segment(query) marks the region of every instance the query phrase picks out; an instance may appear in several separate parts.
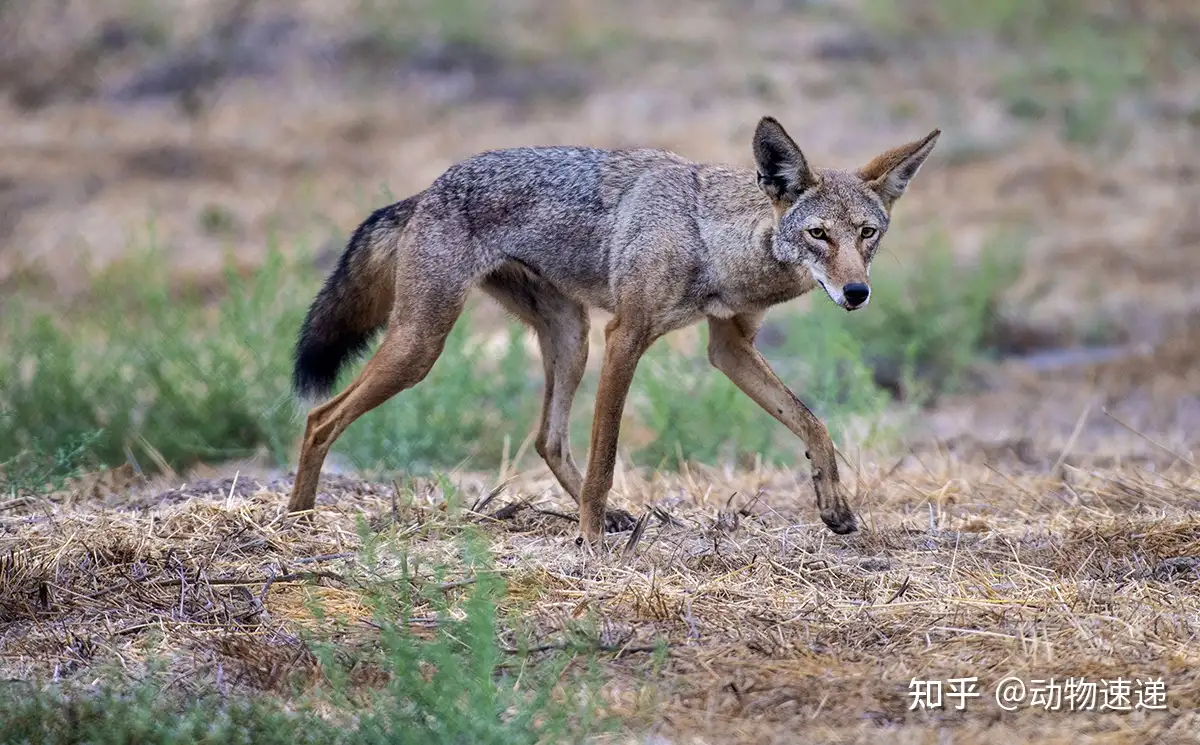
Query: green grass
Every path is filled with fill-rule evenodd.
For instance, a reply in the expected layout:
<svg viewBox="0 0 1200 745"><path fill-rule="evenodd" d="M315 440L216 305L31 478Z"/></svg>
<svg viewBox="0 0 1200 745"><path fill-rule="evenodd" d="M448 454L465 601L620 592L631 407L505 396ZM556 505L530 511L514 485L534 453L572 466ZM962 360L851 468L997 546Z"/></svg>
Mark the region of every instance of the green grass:
<svg viewBox="0 0 1200 745"><path fill-rule="evenodd" d="M1183 54L1187 47L1179 42L1179 29L1152 27L1124 15L1120 9L1106 11L1085 0L1058 0L1052 3L1035 3L1022 0L982 0L970 4L951 0L911 0L901 3L873 0L866 5L869 20L888 33L912 36L980 33L988 35L1016 54L995 66L997 91L1012 115L1024 119L1053 121L1066 141L1083 144L1097 143L1110 132L1113 111L1121 98L1143 89L1151 77L1150 62L1153 52L1162 58L1167 46ZM1195 64L1193 58L1183 64Z"/></svg>
<svg viewBox="0 0 1200 745"><path fill-rule="evenodd" d="M21 296L8 299L0 313L0 341L9 352L0 361L0 417L0 464L48 463L59 453L75 467L132 463L146 472L258 455L286 469L304 420L289 391L292 346L307 305L322 279L305 260L289 261L274 250L261 268L245 275L230 271L227 290L215 303L169 287L162 264L152 252L99 276L89 306L52 315ZM920 260L897 266L885 256L877 260L871 307L850 315L815 295L810 309L778 308L767 318L782 334L783 343L763 350L780 374L844 443L853 430L860 438L895 434L871 428L883 410L896 407L875 371L907 381L911 395L902 405L911 409L961 385L972 365L988 352L997 300L1015 277L1021 258L1013 240L995 242L975 265L956 266L942 240ZM510 323L499 355L480 346L468 315L456 327L428 378L357 421L335 444L334 456L369 474L379 476L467 467L489 470L501 463L506 437L512 454L536 424L544 384L540 362L526 351L526 330ZM711 463L763 459L768 462L797 463L804 446L708 363L703 342L691 353L677 352L660 340L640 362L627 411L656 436L653 442L628 453L638 464L670 468L689 460ZM598 359L593 359L571 419L578 459L585 458ZM340 387L358 370L345 370ZM86 440L86 454L73 451Z"/></svg>
<svg viewBox="0 0 1200 745"><path fill-rule="evenodd" d="M252 455L261 450L284 458L295 415L287 394L285 370L291 342L277 330L298 328L304 308L292 297L281 257L276 253L254 280L244 280L231 272L229 291L214 314L197 297L173 296L155 257L140 258L97 279L94 303L76 315L58 317L33 309L18 296L5 305L1 333L9 353L0 362L0 376L8 381L0 399L0 409L11 424L0 437L0 462L17 457L32 447L53 448L100 431L90 450L100 462L111 465L131 460L150 470L161 460L178 469L200 462Z"/></svg>
<svg viewBox="0 0 1200 745"><path fill-rule="evenodd" d="M409 53L425 39L433 39L450 44L458 44L490 49L502 45L502 37L497 31L498 11L492 4L478 0L358 0L357 19L374 41L383 49L390 49L397 53Z"/></svg>
<svg viewBox="0 0 1200 745"><path fill-rule="evenodd" d="M353 21L360 34L358 49L376 60L404 60L428 45L461 57L468 66L484 63L509 65L578 63L603 66L637 45L640 38L636 30L626 24L614 22L608 13L596 12L599 8L532 8L478 0L357 0Z"/></svg>
<svg viewBox="0 0 1200 745"><path fill-rule="evenodd" d="M102 434L96 431L68 439L60 444L47 446L37 439L31 440L25 448L5 461L0 462L0 498L16 498L43 494L63 489L72 480L82 475L91 452L91 446ZM8 425L7 417L0 417L0 427Z"/></svg>
<svg viewBox="0 0 1200 745"><path fill-rule="evenodd" d="M165 659L154 662L139 680L115 668L101 675L98 684L79 681L56 684L25 682L0 684L0 742L25 745L108 744L174 745L220 743L357 745L469 743L473 745L513 745L578 742L590 735L613 730L619 722L605 712L597 695L600 682L593 660L595 644L563 645L565 649L537 654L501 647L499 609L506 593L503 579L490 568L486 546L466 534L462 539L463 567L477 580L454 602L441 590L414 592L407 557L387 555L387 566L401 566L401 576L389 577L378 557L365 567L377 581L366 586L367 599L375 605L378 639L363 645L306 640L320 667L316 681L273 695L231 695L211 681L184 695L170 685ZM419 601L423 618L437 618L432 640L415 635L408 624ZM354 681L353 671L374 670L373 685Z"/></svg>

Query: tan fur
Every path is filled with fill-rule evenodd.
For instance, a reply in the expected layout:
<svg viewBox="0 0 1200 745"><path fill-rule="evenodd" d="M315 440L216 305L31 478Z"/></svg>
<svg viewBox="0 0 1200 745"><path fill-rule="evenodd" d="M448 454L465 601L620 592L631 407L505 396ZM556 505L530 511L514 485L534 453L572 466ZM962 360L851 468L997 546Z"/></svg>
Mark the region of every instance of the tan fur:
<svg viewBox="0 0 1200 745"><path fill-rule="evenodd" d="M674 153L651 149L615 150L575 147L516 148L482 153L452 166L424 192L373 213L354 233L341 260L311 307L297 347L295 385L302 394L327 394L340 367L364 348L370 335L386 327L382 345L346 389L309 414L289 511L313 510L321 465L336 438L359 416L422 380L435 363L471 289L481 288L536 331L547 383L535 449L580 508L580 535L589 547L600 546L604 530L630 527L628 513L607 510L622 414L639 359L664 333L707 319L710 330L709 360L745 393L806 443L821 520L835 533L851 533L858 527L843 492L827 427L781 381L753 345L765 311L820 286L833 301L850 311L867 305L869 268L890 220L891 209L931 151L939 132L884 153L859 170L814 169L777 120L764 116L752 140L756 170L691 162ZM586 474L574 462L568 439L570 410L586 365L590 307L611 312L597 394Z"/></svg>

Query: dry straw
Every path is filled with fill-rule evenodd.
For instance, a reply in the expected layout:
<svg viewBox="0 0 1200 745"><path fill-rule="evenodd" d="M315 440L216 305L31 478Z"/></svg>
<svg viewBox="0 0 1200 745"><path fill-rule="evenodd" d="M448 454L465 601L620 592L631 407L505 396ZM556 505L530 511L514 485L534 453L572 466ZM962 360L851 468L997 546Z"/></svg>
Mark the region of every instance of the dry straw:
<svg viewBox="0 0 1200 745"><path fill-rule="evenodd" d="M362 589L397 568L387 563L366 567L358 557L361 523L431 565L451 566L449 579L418 568L416 581L458 594L474 580L462 566L455 537L468 521L482 529L508 586L504 617L534 624L541 649L561 647L569 626L591 617L608 676L606 701L634 727L674 742L875 742L883 725L891 742L939 742L938 727L958 727L955 742L1161 742L1194 740L1200 691L1200 472L1172 455L1100 470L1053 452L1054 471L1027 466L1019 457L971 456L936 449L864 470L845 465L865 529L853 536L834 536L817 523L805 474L778 470L736 472L692 466L680 474L625 472L624 490L613 501L644 517L636 535L609 536L611 555L589 559L575 548L571 504L560 497L551 478L535 470L455 478L465 508L449 510L435 482L373 485L337 476L323 482L316 514L308 524L284 514L288 481L265 482L244 474L165 490L152 485L5 503L0 519L0 678L79 677L105 661L136 671L150 653L169 653L179 686L220 685L229 690L279 691L285 682L314 680L320 665L300 637L303 629L347 644L367 643L377 632ZM1167 692L1166 711L1071 711L1025 706L1008 713L997 707L991 686L1008 674L1032 679L1163 679ZM909 681L977 677L982 695L957 712L949 698L939 711L910 710ZM666 662L655 668L653 649L665 642ZM434 622L417 607L415 628ZM320 601L327 615L313 616L312 602Z"/></svg>

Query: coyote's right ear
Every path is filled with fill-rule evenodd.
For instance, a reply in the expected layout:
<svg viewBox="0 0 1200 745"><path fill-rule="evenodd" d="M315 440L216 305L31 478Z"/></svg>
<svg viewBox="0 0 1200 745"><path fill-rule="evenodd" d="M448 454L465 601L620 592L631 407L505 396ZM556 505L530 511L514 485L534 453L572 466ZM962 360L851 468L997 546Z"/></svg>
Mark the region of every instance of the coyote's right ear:
<svg viewBox="0 0 1200 745"><path fill-rule="evenodd" d="M816 180L802 152L778 121L771 116L764 116L757 125L753 139L753 150L757 168L757 179L759 187L776 203L791 204L805 191L815 185Z"/></svg>

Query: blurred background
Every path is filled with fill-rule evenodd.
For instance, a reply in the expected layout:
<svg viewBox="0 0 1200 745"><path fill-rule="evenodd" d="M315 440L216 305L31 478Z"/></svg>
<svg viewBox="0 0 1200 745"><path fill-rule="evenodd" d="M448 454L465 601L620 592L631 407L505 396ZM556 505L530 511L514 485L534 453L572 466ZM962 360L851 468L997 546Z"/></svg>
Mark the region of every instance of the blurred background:
<svg viewBox="0 0 1200 745"><path fill-rule="evenodd" d="M290 469L301 421L288 397L291 344L307 304L355 225L376 207L420 190L454 161L484 149L537 144L665 147L691 158L749 165L752 126L764 113L778 117L816 165L849 167L940 126L943 139L898 207L873 275L877 287L870 310L849 317L815 296L776 310L758 342L801 397L830 421L839 444L884 450L947 447L1038 470L1069 461L1171 461L1200 443L1200 6L1189 0L695 0L295 0L0 0L0 345L0 464L35 481L63 465L175 472L252 459L269 469ZM541 396L541 369L531 337L481 301L427 382L365 418L343 437L329 468L487 470L528 448ZM724 464L793 463L803 447L706 364L701 328L668 336L640 368L623 435L624 453L632 462L666 468L690 459ZM602 325L597 322L590 374L573 419L583 460Z"/></svg>

